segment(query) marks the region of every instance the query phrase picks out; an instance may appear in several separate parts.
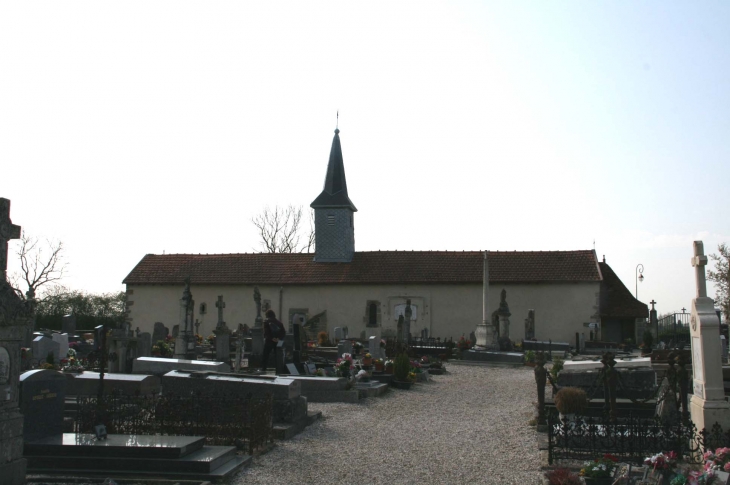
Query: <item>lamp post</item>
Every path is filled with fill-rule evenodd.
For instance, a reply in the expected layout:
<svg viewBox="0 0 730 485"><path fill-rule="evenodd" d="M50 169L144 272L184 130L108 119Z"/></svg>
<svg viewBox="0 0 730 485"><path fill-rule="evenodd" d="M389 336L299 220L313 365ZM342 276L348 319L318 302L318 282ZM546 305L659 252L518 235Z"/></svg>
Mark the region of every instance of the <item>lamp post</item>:
<svg viewBox="0 0 730 485"><path fill-rule="evenodd" d="M635 274L636 274L635 291L635 297L638 301L638 282L643 282L644 279L643 274L644 269L643 264L639 263L638 265L637 263Z"/></svg>

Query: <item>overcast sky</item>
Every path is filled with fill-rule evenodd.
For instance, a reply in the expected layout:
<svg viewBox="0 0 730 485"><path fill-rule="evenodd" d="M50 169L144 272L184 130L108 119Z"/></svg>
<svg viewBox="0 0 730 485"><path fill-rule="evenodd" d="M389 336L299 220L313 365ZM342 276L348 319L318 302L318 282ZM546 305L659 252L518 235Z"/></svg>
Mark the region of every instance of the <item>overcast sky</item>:
<svg viewBox="0 0 730 485"><path fill-rule="evenodd" d="M645 268L638 299L657 300L660 313L689 308L694 294L692 240L702 239L709 254L730 239L728 184L730 177L730 3L724 2L209 2L53 2L0 3L0 196L12 199L12 218L27 234L64 241L69 269L65 285L98 293L123 289L122 280L146 253L234 253L260 250L252 218L266 206L309 205L321 191L338 109L349 196L358 208L355 218L356 250L560 250L593 249L603 256L633 293L638 263Z"/></svg>

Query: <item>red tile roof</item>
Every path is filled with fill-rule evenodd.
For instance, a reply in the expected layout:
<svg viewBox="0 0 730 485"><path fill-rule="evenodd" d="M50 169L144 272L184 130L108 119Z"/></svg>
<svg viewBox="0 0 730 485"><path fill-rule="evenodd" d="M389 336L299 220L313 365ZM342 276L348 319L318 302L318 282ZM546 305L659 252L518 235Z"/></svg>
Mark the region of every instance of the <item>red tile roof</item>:
<svg viewBox="0 0 730 485"><path fill-rule="evenodd" d="M603 279L601 292L600 309L600 316L604 318L645 318L649 316L648 306L636 299L606 262L600 262L599 264Z"/></svg>
<svg viewBox="0 0 730 485"><path fill-rule="evenodd" d="M481 283L483 268L483 253L478 251L462 252L438 251L378 251L374 252L356 252L352 263L317 263L313 261L314 254L273 254L267 253L196 255L192 254L146 255L122 282L130 285L153 284L181 284L189 275L193 284L217 284L226 285L255 284L295 284L299 285L320 284L352 284ZM601 278L595 254L592 250L573 251L519 252L489 252L490 281L508 283L569 282L600 282Z"/></svg>

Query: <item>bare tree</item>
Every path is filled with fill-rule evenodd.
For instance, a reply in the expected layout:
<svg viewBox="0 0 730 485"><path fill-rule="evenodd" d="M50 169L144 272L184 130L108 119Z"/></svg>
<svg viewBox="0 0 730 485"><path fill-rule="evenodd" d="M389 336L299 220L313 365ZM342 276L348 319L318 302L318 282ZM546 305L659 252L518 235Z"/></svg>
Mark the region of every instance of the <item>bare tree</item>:
<svg viewBox="0 0 730 485"><path fill-rule="evenodd" d="M310 230L304 242L300 244L302 238L302 222L303 210L301 206L297 207L290 205L284 208L277 206L272 210L268 206L258 215L252 218L252 222L259 232L260 240L265 252L272 253L310 252L314 246L314 235L313 224L310 219Z"/></svg>
<svg viewBox="0 0 730 485"><path fill-rule="evenodd" d="M31 299L35 297L42 286L59 281L63 276L67 266L63 259L63 243L47 240L42 245L37 238L24 235L20 240L21 244L17 252L21 265L20 273L15 273L11 279L11 283L17 294L22 298ZM28 288L24 294L20 288L21 281Z"/></svg>
<svg viewBox="0 0 730 485"><path fill-rule="evenodd" d="M716 291L715 300L717 305L719 305L725 317L726 323L730 320L730 246L722 242L718 247L719 254L711 254L710 259L715 263L715 269L708 271L708 280L715 282Z"/></svg>

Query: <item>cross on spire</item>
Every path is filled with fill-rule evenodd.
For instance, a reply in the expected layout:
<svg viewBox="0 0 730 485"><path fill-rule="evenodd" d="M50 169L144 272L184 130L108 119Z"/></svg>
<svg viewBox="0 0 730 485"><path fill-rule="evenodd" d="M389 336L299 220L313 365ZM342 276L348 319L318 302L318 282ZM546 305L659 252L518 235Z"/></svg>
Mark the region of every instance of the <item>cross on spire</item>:
<svg viewBox="0 0 730 485"><path fill-rule="evenodd" d="M10 218L10 200L4 198L0 198L0 269L2 269L3 275L3 281L7 281L6 272L7 271L8 241L12 239L19 239L21 234L21 227L13 224Z"/></svg>
<svg viewBox="0 0 730 485"><path fill-rule="evenodd" d="M708 259L706 255L704 255L703 242L701 241L694 241L693 245L694 251L694 255L691 261L692 265L695 269L696 285L697 291L696 298L702 298L707 297L705 273L704 265L705 267L707 265Z"/></svg>

